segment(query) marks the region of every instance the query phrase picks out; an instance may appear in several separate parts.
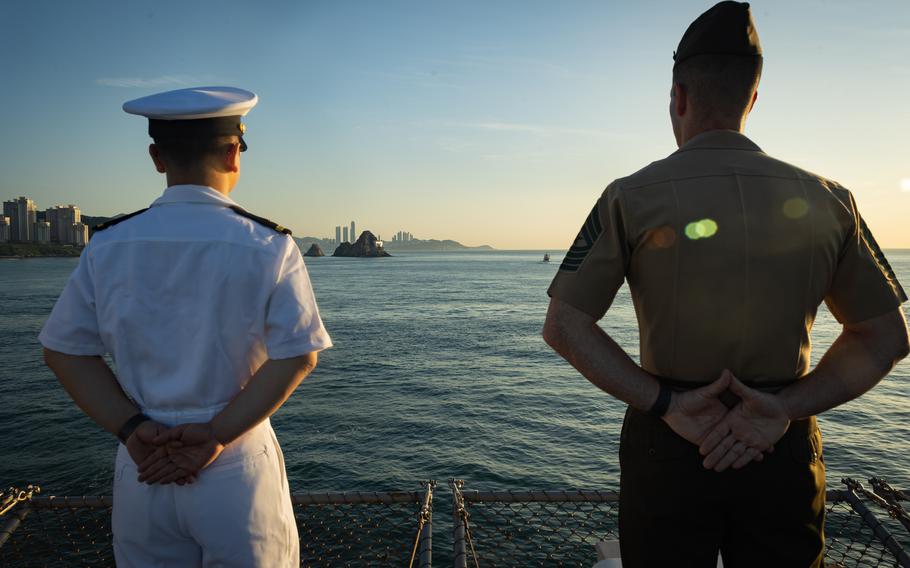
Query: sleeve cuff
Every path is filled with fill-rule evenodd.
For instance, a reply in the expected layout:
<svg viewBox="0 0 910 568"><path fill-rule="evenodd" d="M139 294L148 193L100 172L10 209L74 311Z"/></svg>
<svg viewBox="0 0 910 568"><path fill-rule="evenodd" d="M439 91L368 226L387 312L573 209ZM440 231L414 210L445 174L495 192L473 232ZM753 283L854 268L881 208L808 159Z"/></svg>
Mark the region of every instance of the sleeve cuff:
<svg viewBox="0 0 910 568"><path fill-rule="evenodd" d="M41 334L38 341L47 349L70 355L81 356L103 356L107 353L107 349L101 344L74 344Z"/></svg>
<svg viewBox="0 0 910 568"><path fill-rule="evenodd" d="M831 313L840 324L845 325L855 324L882 316L892 311L900 309L902 304L907 302L907 297L901 289L900 294L896 294L893 298L874 305L863 306L864 309L850 310L841 310L826 299L826 305Z"/></svg>
<svg viewBox="0 0 910 568"><path fill-rule="evenodd" d="M280 344L272 346L267 346L267 351L269 359L287 359L304 355L315 352L319 352L332 347L333 345L332 341L327 336L323 339L314 341L306 340L295 340L284 342Z"/></svg>
<svg viewBox="0 0 910 568"><path fill-rule="evenodd" d="M600 297L592 298L590 294L577 293L573 290L566 290L566 285L562 283L557 274L557 276L548 288L547 293L549 297L557 299L581 311L586 313L598 321L603 318L612 303L613 297L608 298L604 296Z"/></svg>

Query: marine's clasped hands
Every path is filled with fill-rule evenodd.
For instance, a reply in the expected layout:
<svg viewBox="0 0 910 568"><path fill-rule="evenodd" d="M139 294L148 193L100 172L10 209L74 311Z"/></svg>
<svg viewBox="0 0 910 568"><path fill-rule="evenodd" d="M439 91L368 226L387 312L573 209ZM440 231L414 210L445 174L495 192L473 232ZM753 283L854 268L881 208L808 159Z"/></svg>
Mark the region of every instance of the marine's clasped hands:
<svg viewBox="0 0 910 568"><path fill-rule="evenodd" d="M163 484L174 483L181 485L193 483L201 470L213 462L224 449L224 445L217 440L210 423L197 423L183 424L170 428L154 421L148 420L139 425L127 440L126 447L131 457L138 467L139 481L150 484Z"/></svg>
<svg viewBox="0 0 910 568"><path fill-rule="evenodd" d="M730 467L738 470L753 461L762 461L765 452L773 451L774 445L788 429L790 420L783 401L779 396L752 389L741 382L728 370L724 370L719 379L709 385L689 391L673 394L669 408L663 419L676 433L699 447L705 468L723 471ZM730 398L729 392L740 400L729 407L723 400Z"/></svg>

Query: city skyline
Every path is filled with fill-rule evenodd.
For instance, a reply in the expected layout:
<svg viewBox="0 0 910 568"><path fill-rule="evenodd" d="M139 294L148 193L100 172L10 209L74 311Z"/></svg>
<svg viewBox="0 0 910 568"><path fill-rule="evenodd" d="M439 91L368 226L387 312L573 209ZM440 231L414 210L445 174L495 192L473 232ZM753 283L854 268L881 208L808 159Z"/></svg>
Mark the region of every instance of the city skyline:
<svg viewBox="0 0 910 568"><path fill-rule="evenodd" d="M146 121L119 110L124 101L155 92L194 85L229 84L256 91L261 102L245 119L249 151L243 155L241 180L231 197L247 209L291 228L296 235L330 235L340 218L354 218L389 235L404 225L416 234L505 249L566 249L604 186L676 150L667 115L672 53L687 25L714 1L662 1L646 5L581 1L565 6L540 1L442 4L395 1L380 3L276 2L268 7L226 0L216 17L206 5L165 1L148 6L113 3L12 3L5 14L16 23L0 40L8 57L5 107L10 109L0 141L0 194L24 194L46 204L75 200L94 215L110 216L147 207L166 186L147 156ZM860 6L846 0L768 1L752 6L766 58L757 104L745 132L769 154L835 180L854 192L860 210L883 248L910 248L910 234L903 219L910 208L910 167L907 163L910 79L906 43L910 36L910 3L893 0ZM260 38L238 50L235 37L224 29L243 29L246 36Z"/></svg>
<svg viewBox="0 0 910 568"><path fill-rule="evenodd" d="M52 243L68 245L85 246L90 239L90 226L82 221L81 209L73 204L52 206L39 211L37 202L25 196L18 197L3 201L3 209L0 218L0 242L48 244Z"/></svg>

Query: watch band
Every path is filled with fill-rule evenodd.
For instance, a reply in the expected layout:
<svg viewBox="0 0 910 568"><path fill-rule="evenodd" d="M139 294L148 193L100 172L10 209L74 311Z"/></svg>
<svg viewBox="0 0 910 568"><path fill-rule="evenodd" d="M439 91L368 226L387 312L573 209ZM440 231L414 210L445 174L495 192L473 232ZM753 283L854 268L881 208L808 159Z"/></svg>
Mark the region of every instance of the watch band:
<svg viewBox="0 0 910 568"><path fill-rule="evenodd" d="M151 419L150 417L140 412L128 419L121 427L118 432L117 437L125 445L130 436L140 424Z"/></svg>
<svg viewBox="0 0 910 568"><path fill-rule="evenodd" d="M657 398L649 410L649 414L658 418L662 417L668 412L672 394L670 387L662 382L659 383L659 393Z"/></svg>

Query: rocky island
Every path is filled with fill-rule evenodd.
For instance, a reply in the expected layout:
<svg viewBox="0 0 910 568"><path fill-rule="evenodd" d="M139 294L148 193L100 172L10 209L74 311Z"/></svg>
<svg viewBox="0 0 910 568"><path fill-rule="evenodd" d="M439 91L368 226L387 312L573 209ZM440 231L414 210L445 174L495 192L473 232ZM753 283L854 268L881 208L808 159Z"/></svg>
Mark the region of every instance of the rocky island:
<svg viewBox="0 0 910 568"><path fill-rule="evenodd" d="M371 231L364 231L354 244L346 242L340 244L335 250L332 256L337 257L387 257L392 256L379 245L378 246L376 237Z"/></svg>
<svg viewBox="0 0 910 568"><path fill-rule="evenodd" d="M304 254L303 256L310 257L321 257L325 256L325 255L322 249L317 243L313 243L310 247Z"/></svg>

